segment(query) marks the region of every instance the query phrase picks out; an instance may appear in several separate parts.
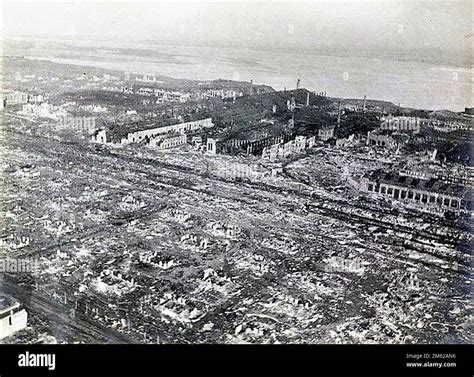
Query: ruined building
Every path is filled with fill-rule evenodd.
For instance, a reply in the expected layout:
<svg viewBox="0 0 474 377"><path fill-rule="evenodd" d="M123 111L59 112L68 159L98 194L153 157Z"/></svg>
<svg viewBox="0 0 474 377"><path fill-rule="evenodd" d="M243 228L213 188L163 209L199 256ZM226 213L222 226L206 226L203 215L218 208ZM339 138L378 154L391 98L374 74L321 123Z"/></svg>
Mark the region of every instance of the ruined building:
<svg viewBox="0 0 474 377"><path fill-rule="evenodd" d="M393 149L405 143L408 139L408 135L393 134L389 131L381 130L375 130L367 132L367 145L371 146L375 146L384 147L389 149Z"/></svg>
<svg viewBox="0 0 474 377"><path fill-rule="evenodd" d="M214 127L214 123L213 123L211 118L206 118L204 119L176 124L174 125L152 128L134 132L128 133L127 138L123 141L130 142L140 142L146 138L150 138L169 133L176 132L181 133L190 132L198 130L205 128L210 128Z"/></svg>
<svg viewBox="0 0 474 377"><path fill-rule="evenodd" d="M110 141L108 138L107 132L106 129L99 129L101 130L96 130L92 136L91 135L91 140L98 143L105 144Z"/></svg>
<svg viewBox="0 0 474 377"><path fill-rule="evenodd" d="M8 296L0 294L0 339L6 338L11 335L20 330L24 329L27 325L27 313L22 307L19 302Z"/></svg>
<svg viewBox="0 0 474 377"><path fill-rule="evenodd" d="M397 200L418 207L425 209L430 209L442 213L449 211L458 213L463 211L467 211L469 207L469 189L462 185L450 184L444 182L436 178L424 179L410 177L396 173L388 173L378 169L367 176L362 178L360 184L360 190L371 194Z"/></svg>
<svg viewBox="0 0 474 377"><path fill-rule="evenodd" d="M334 133L335 127L333 126L327 126L320 128L318 131L318 136L320 140L326 141L334 137Z"/></svg>
<svg viewBox="0 0 474 377"><path fill-rule="evenodd" d="M176 133L171 135L159 136L150 138L149 143L150 146L159 148L160 149L165 149L174 148L183 145L187 144L187 135L185 134Z"/></svg>

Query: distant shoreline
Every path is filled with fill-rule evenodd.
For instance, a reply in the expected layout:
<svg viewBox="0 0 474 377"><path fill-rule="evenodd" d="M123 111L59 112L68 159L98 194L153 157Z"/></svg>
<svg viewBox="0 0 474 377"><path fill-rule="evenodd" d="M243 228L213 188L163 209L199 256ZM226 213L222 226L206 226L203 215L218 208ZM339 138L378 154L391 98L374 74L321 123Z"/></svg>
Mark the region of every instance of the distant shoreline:
<svg viewBox="0 0 474 377"><path fill-rule="evenodd" d="M450 81L454 74L470 79L471 70L457 70L452 67L435 66L431 67L423 65L419 67L419 75L413 78L404 78L398 63L392 63L395 67L395 74L389 75L378 75L369 69L358 72L357 84L364 80L360 85L361 89L347 85L341 80L336 81L338 74L332 70L325 77L324 72L318 72L319 77L314 80L315 86L303 74L302 85L310 90L325 91L332 97L347 98L363 98L364 94L369 98L390 102L405 107L437 111L446 110L457 112L463 111L465 107L470 107L469 103L462 100L463 98L473 100L466 94L470 93L471 85L466 82L458 82ZM153 61L138 61L131 59L121 60L121 55L114 56L114 61L108 61L95 57L91 59L32 56L24 56L25 59L42 60L49 61L53 63L89 67L119 72L129 72L135 74L152 74L177 80L210 81L220 79L226 79L234 81L249 81L250 76L256 84L272 86L275 90L281 90L285 87L291 89L296 76L290 77L288 73L279 74L268 69L256 70L244 66L243 71L248 71L245 77L233 77L232 72L232 65L223 58L216 64L220 64L226 68L228 73L223 72L201 71L202 62L194 66L190 63L185 64L165 63L161 65ZM452 106L447 105L429 106L437 96L443 95L447 96L446 91L451 89L453 91L450 97L456 101ZM327 82L326 86L320 89L318 83L323 80ZM331 57L317 57L322 61L331 61ZM363 67L364 61L357 59L351 61L358 63ZM375 90L369 92L363 88L368 85ZM404 101L397 100L397 92ZM382 62L376 62L372 64L383 66ZM192 67L196 71L202 74L193 74ZM434 77L430 81L425 78L430 76ZM400 85L408 88L397 89ZM451 83L458 86L453 89ZM411 96L413 100L407 100ZM380 80L389 82L387 84ZM411 90L416 91L415 95Z"/></svg>

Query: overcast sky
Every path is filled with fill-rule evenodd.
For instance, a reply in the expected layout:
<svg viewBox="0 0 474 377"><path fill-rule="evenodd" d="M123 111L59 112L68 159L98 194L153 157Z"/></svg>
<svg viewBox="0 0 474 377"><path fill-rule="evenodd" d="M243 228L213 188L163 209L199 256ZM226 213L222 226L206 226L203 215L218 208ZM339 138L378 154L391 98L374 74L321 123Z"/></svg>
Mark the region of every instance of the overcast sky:
<svg viewBox="0 0 474 377"><path fill-rule="evenodd" d="M2 1L3 15L3 32L5 37L25 36L52 37L108 38L121 40L125 38L161 41L173 41L192 44L213 44L242 45L252 47L270 46L276 48L312 48L316 47L369 48L450 48L466 51L472 42L472 5L470 0L424 1L363 1L351 1L273 2L269 1L251 2L155 2L93 2L89 1L45 2Z"/></svg>

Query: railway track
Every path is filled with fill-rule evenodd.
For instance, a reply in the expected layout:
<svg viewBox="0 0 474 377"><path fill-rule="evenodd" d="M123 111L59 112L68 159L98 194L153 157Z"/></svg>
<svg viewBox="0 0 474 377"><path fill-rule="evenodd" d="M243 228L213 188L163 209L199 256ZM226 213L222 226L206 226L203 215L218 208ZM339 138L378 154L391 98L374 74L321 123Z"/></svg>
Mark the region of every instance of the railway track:
<svg viewBox="0 0 474 377"><path fill-rule="evenodd" d="M409 226L375 218L380 214L376 210L361 206L339 199L324 197L313 192L305 192L287 187L284 191L279 187L259 182L249 182L241 183L217 177L209 178L187 167L179 166L141 157L125 156L103 149L94 153L89 149L85 155L83 150L78 151L81 163L87 164L95 158L112 159L120 160L128 166L134 165L130 173L136 173L135 176L124 175L121 179L131 185L136 186L152 194L157 190L156 184L163 185L168 188L186 191L239 202L243 205L254 205L264 199L270 193L279 197L279 204L284 206L288 196L294 197L304 201L304 205L312 212L322 216L348 222L353 222L366 226L374 226L388 231L399 232L412 235L415 243L417 238L422 237L429 240L451 246L455 248L460 240L445 237L429 231L415 230ZM196 188L196 183L191 180L204 180L204 183L215 183L226 185L225 190L216 190ZM248 188L251 194L252 201L240 198L242 187ZM55 141L56 143L70 147L78 148L79 144L68 142ZM188 175L188 179L171 176L176 173ZM34 137L15 131L19 136L34 139ZM56 149L45 153L59 153ZM109 168L117 168L114 164L110 163ZM141 175L140 179L134 178L137 174ZM355 212L366 211L365 215ZM421 251L424 246L419 242ZM40 153L46 152L40 148ZM158 167L161 173L157 173ZM144 175L146 180L141 179ZM458 230L453 228L453 232Z"/></svg>
<svg viewBox="0 0 474 377"><path fill-rule="evenodd" d="M40 295L37 291L33 292L29 289L24 288L10 280L4 279L2 283L2 289L3 293L9 294L14 297L25 305L27 311L35 313L52 321L58 332L64 330L70 333L73 332L81 334L86 337L92 338L96 342L102 340L109 343L138 343L134 339L113 329L103 326L89 317L78 314L71 319L69 308L55 301L50 296Z"/></svg>

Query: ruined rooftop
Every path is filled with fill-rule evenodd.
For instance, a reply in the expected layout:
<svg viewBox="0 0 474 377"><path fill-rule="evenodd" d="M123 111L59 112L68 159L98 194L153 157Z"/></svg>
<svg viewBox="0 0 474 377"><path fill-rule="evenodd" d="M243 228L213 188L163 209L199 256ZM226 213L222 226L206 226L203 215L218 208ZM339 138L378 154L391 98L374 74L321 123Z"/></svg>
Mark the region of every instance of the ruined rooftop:
<svg viewBox="0 0 474 377"><path fill-rule="evenodd" d="M414 189L436 192L441 194L454 195L462 197L467 197L469 193L469 188L461 185L446 183L436 178L422 179L405 176L403 176L396 172L386 172L382 170L376 170L370 174L369 179L373 180L379 183L398 185Z"/></svg>
<svg viewBox="0 0 474 377"><path fill-rule="evenodd" d="M0 312L13 308L19 305L19 303L10 296L4 295L5 294L0 294Z"/></svg>

